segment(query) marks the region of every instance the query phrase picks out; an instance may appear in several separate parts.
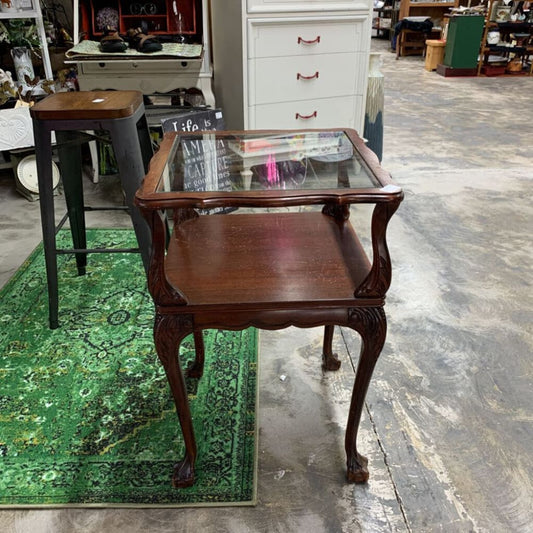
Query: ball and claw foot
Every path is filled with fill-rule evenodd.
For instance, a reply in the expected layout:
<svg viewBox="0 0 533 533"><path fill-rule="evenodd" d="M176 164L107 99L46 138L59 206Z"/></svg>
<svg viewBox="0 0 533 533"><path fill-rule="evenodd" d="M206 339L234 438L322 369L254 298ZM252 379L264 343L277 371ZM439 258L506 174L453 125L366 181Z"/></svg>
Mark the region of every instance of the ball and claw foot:
<svg viewBox="0 0 533 533"><path fill-rule="evenodd" d="M200 379L203 375L203 364L195 360L195 361L191 363L187 370L187 376L191 378Z"/></svg>
<svg viewBox="0 0 533 533"><path fill-rule="evenodd" d="M357 456L349 459L347 463L347 481L355 483L366 483L369 478L369 472L367 467L368 463L367 458L357 453Z"/></svg>
<svg viewBox="0 0 533 533"><path fill-rule="evenodd" d="M341 362L338 357L336 353L329 353L323 352L322 357L322 366L323 370L330 371L336 371L341 367Z"/></svg>
<svg viewBox="0 0 533 533"><path fill-rule="evenodd" d="M172 479L172 484L174 488L183 488L188 487L193 485L195 480L194 477L194 467L186 457L184 460L174 465L174 469Z"/></svg>

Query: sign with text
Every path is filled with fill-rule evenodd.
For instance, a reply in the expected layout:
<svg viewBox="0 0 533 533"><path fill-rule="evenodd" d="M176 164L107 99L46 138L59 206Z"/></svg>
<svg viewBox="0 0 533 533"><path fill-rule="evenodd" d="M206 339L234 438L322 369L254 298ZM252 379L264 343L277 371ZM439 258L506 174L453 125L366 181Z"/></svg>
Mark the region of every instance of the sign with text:
<svg viewBox="0 0 533 533"><path fill-rule="evenodd" d="M208 110L202 110L188 111L161 119L163 132L169 132L173 131L193 133L197 131L208 130L214 130L219 131L225 129L222 111L219 109L210 109Z"/></svg>
<svg viewBox="0 0 533 533"><path fill-rule="evenodd" d="M183 149L183 191L231 190L229 159L224 141L205 138L201 138L188 139L184 136L181 141ZM213 131L225 129L222 113L219 109L193 111L162 119L163 132L176 131L186 133L195 133L199 131ZM229 209L216 208L207 210L201 210L202 214L226 212Z"/></svg>

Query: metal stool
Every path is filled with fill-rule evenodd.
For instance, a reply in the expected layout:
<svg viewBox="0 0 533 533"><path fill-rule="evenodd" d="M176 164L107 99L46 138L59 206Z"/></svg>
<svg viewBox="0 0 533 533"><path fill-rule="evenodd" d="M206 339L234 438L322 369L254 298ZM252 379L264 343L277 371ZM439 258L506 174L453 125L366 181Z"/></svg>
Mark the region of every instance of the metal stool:
<svg viewBox="0 0 533 533"><path fill-rule="evenodd" d="M79 276L85 274L88 253L105 252L136 252L140 251L145 269L148 269L151 250L151 237L149 227L134 204L134 197L147 171L152 154L150 136L145 116L142 93L137 91L84 91L53 94L33 106L31 110L33 121L38 178L40 206L49 300L49 317L50 329L58 328L58 287L57 254L75 253ZM125 208L129 211L140 249L88 249L86 240L85 211L95 210L84 205L83 194L81 148L80 142L72 142L72 131L105 130L110 132L126 204ZM52 181L52 150L51 131L56 131L57 147L67 209L67 213L57 227L55 223ZM74 249L56 249L56 234L68 218L74 245Z"/></svg>

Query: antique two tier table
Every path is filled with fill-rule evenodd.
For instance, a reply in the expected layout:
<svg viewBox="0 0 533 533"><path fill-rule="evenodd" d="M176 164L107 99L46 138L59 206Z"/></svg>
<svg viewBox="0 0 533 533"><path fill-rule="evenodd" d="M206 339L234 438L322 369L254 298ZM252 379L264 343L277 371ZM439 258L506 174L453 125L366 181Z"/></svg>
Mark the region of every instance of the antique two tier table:
<svg viewBox="0 0 533 533"><path fill-rule="evenodd" d="M367 460L357 452L357 433L367 388L386 336L386 320L383 308L391 277L391 264L386 241L386 225L404 197L401 189L394 185L373 154L353 130L328 130L173 133L166 135L135 200L152 229L153 247L147 283L156 307L154 334L156 350L168 377L184 439L186 455L174 468L173 483L177 488L193 484L196 444L183 374L177 355L181 339L193 333L197 357L188 374L199 378L203 370L202 330L212 328L239 330L253 326L266 329L325 326L322 363L326 370L337 370L341 363L331 351L334 325L349 327L361 334L362 344L348 417L345 440L348 481L364 482L368 479ZM372 252L368 258L349 220L350 204L375 204L371 224Z"/></svg>

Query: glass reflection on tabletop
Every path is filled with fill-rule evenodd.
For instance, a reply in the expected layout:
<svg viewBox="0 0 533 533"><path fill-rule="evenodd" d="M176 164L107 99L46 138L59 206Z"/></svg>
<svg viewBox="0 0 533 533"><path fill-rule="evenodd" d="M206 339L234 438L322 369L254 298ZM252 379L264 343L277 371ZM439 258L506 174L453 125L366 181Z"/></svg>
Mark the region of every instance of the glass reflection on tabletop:
<svg viewBox="0 0 533 533"><path fill-rule="evenodd" d="M317 131L301 131L293 133L270 134L250 133L238 135L219 132L196 134L186 134L177 136L168 159L167 166L158 187L159 192L178 191L193 191L306 190L380 187L379 183L364 163L360 155L347 135L342 131L321 132Z"/></svg>

